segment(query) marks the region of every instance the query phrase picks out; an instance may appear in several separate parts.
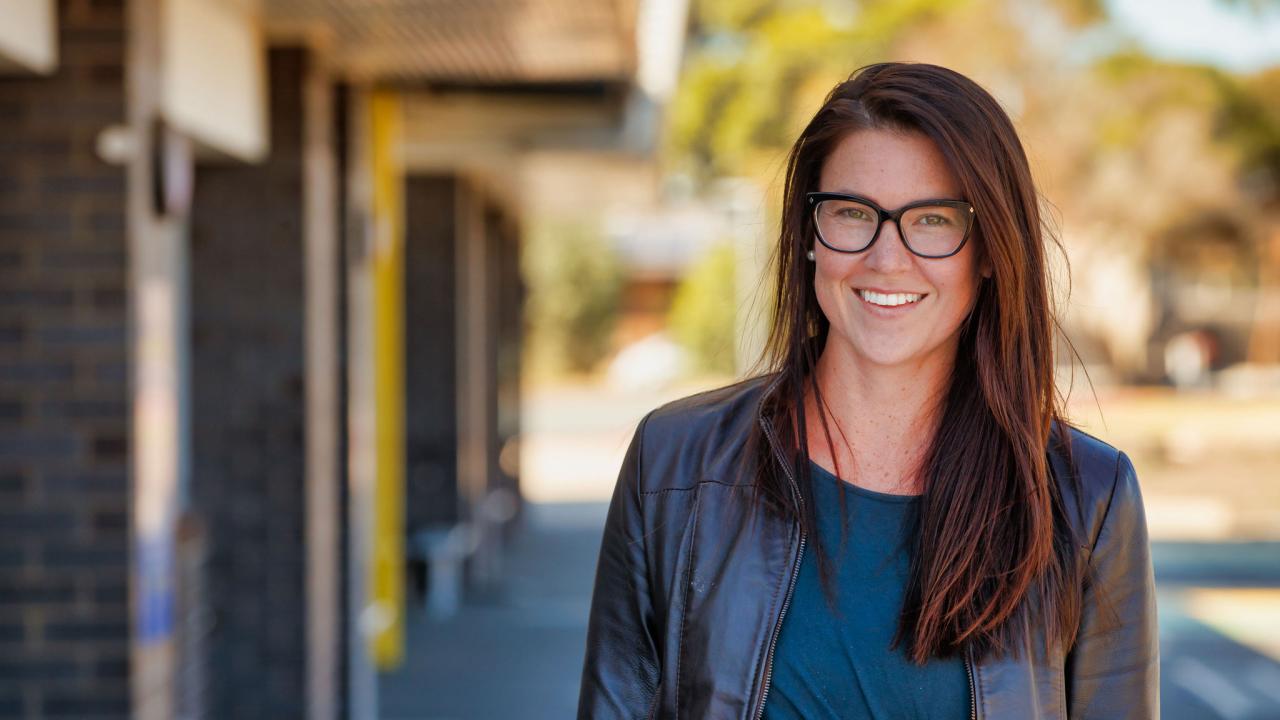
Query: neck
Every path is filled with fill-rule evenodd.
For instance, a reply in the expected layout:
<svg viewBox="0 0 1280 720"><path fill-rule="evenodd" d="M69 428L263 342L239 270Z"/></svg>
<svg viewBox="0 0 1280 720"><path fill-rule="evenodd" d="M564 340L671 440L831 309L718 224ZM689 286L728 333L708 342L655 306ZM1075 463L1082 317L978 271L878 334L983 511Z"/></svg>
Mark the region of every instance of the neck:
<svg viewBox="0 0 1280 720"><path fill-rule="evenodd" d="M850 349L841 347L838 340L829 337L817 364L815 373L831 434L831 446L828 445L812 390L806 386L805 396L809 453L814 460L862 486L893 492L922 492L919 473L925 452L932 442L954 363L954 351L906 365L884 366L861 361Z"/></svg>

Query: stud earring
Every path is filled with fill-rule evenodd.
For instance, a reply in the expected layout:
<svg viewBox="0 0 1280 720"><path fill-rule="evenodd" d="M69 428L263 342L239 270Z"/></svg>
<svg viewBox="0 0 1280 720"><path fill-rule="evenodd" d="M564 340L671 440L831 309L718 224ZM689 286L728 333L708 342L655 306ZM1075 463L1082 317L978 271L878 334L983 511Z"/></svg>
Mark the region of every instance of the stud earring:
<svg viewBox="0 0 1280 720"><path fill-rule="evenodd" d="M807 259L810 261L815 261L816 259L815 253L812 249L807 252Z"/></svg>

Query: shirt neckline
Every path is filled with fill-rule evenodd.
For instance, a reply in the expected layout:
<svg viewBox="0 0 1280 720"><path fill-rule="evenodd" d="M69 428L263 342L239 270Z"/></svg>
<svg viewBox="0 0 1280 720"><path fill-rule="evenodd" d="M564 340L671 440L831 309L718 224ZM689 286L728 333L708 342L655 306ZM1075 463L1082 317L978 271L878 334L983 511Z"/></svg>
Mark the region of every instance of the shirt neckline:
<svg viewBox="0 0 1280 720"><path fill-rule="evenodd" d="M811 470L831 481L839 483L856 494L874 500L898 504L907 504L921 500L922 494L903 494L887 493L873 490L845 481L810 458Z"/></svg>

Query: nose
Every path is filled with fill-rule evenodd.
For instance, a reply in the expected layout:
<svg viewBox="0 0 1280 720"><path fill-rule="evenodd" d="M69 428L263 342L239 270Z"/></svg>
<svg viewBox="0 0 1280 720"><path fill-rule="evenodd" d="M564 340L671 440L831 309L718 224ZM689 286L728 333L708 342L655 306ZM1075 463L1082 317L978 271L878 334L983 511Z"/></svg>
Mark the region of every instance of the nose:
<svg viewBox="0 0 1280 720"><path fill-rule="evenodd" d="M903 272L910 269L913 263L912 255L903 242L897 222L888 219L881 227L880 233L875 242L866 252L864 263L870 268L886 275Z"/></svg>

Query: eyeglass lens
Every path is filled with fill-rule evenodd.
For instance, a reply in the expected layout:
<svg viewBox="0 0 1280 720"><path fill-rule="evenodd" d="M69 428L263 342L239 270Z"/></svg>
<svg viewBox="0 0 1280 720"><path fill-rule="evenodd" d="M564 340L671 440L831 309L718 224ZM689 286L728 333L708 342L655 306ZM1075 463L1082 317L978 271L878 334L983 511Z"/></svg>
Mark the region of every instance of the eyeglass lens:
<svg viewBox="0 0 1280 720"><path fill-rule="evenodd" d="M971 215L960 208L942 205L913 207L902 215L899 226L908 247L917 254L929 256L942 256L952 254L964 240ZM827 244L839 250L852 252L864 249L872 242L880 225L878 211L867 205L854 201L838 199L827 199L818 203L814 213L818 231Z"/></svg>

